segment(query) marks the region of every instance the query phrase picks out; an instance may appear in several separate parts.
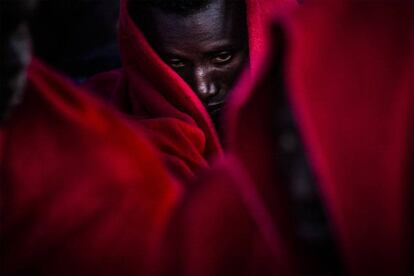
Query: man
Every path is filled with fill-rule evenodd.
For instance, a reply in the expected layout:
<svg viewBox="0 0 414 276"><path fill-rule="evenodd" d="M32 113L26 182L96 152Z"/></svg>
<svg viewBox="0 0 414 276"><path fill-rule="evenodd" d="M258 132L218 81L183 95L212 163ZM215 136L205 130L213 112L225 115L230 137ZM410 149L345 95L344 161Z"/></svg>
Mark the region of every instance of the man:
<svg viewBox="0 0 414 276"><path fill-rule="evenodd" d="M130 0L129 9L131 16L142 31L154 49L171 68L187 82L205 106L217 127L222 108L228 94L245 65L248 58L248 39L246 17L246 4L244 0L211 0L193 1L189 0L161 1Z"/></svg>
<svg viewBox="0 0 414 276"><path fill-rule="evenodd" d="M206 162L221 154L221 145L215 128L205 107L197 95L196 91L210 107L211 114L217 119L224 101L245 62L253 69L257 68L258 61L263 57L266 37L266 28L264 22L273 8L283 9L294 4L295 1L274 1L248 0L245 4L240 1L231 2L222 0L212 1L134 1L121 0L119 27L119 40L123 65L121 69L97 75L88 82L88 87L129 115L131 119L144 124L153 137L157 145L174 164L187 167L187 171L193 174L206 166ZM166 56L165 50L185 51L188 62L195 63L185 65L175 57ZM241 24L241 31L233 32L237 23ZM187 36L186 31L198 37L196 42L193 37ZM174 5L185 4L184 10ZM139 13L137 7L142 7L145 12ZM181 24L178 29L173 26L177 23ZM201 20L199 24L192 24L196 20ZM172 33L174 37L163 37ZM181 32L181 28L186 28L185 32ZM142 21L137 17L143 15ZM246 18L241 18L244 13Z"/></svg>
<svg viewBox="0 0 414 276"><path fill-rule="evenodd" d="M0 274L5 275L113 275L118 274L139 275L147 273L153 258L153 247L157 245L171 210L180 194L180 188L167 172L158 154L138 128L133 128L117 113L99 102L31 55L27 46L30 42L28 16L30 9L28 0L2 0L1 5L1 19L7 19L1 26L1 79L7 90L0 90L2 112L7 109L8 117L3 117L0 126L0 200L1 221L0 232ZM15 105L15 97L20 99L20 105Z"/></svg>

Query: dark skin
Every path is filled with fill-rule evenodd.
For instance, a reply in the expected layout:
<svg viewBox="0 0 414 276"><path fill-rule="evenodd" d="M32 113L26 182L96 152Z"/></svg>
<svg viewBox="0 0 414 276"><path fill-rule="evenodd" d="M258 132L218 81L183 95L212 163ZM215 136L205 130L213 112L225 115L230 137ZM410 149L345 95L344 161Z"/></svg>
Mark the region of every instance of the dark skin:
<svg viewBox="0 0 414 276"><path fill-rule="evenodd" d="M4 121L10 114L14 107L18 105L21 101L25 84L26 76L26 71L30 58L30 40L28 18L36 2L28 0L3 0L1 6L0 50L0 122Z"/></svg>
<svg viewBox="0 0 414 276"><path fill-rule="evenodd" d="M182 15L174 13L167 13L155 7L145 8L139 15L139 25L154 48L164 61L187 82L204 104L214 121L217 122L217 118L229 92L240 74L248 58L248 45L246 25L246 16L244 8L244 1L213 0L208 6L187 15Z"/></svg>

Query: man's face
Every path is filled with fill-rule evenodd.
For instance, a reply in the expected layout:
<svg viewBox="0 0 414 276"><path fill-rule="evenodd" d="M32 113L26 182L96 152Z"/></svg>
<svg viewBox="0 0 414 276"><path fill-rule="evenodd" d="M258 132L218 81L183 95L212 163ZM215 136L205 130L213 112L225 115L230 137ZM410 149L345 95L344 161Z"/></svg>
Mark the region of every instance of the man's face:
<svg viewBox="0 0 414 276"><path fill-rule="evenodd" d="M239 75L248 57L248 48L246 24L246 17L243 1L237 4L229 5L226 0L216 0L200 11L186 16L171 13L167 13L155 8L150 8L144 19L144 25L143 30L152 45L166 63L182 77L192 88L202 101L213 118L223 105L227 94Z"/></svg>
<svg viewBox="0 0 414 276"><path fill-rule="evenodd" d="M30 57L30 39L27 21L27 17L29 6L25 6L31 1L26 2L22 1L3 0L1 15L2 15L0 33L0 120L4 119L9 113L11 109L19 103L22 97L26 76L26 70Z"/></svg>

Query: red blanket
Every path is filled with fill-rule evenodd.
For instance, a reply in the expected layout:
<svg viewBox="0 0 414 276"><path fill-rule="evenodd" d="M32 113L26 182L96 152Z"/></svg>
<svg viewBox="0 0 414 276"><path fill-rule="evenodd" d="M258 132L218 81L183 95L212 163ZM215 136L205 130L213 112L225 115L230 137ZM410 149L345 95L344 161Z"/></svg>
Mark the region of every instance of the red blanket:
<svg viewBox="0 0 414 276"><path fill-rule="evenodd" d="M198 170L207 166L206 160L221 154L221 148L216 132L204 107L195 94L179 75L163 62L150 45L140 30L129 16L127 8L127 1L121 0L121 7L119 27L119 38L123 68L111 72L100 74L91 79L87 85L91 89L110 101L123 111L131 115L134 119L144 125L155 142L164 153L171 166L175 167L174 171L181 171L180 175L191 175ZM257 60L263 55L265 44L265 23L272 10L292 2L294 0L276 1L248 0L247 4L248 24L251 68L256 68Z"/></svg>
<svg viewBox="0 0 414 276"><path fill-rule="evenodd" d="M29 70L28 85L24 100L7 123L0 128L0 205L1 217L0 254L2 275L8 274L96 275L142 274L146 272L152 258L152 249L157 242L172 207L180 193L180 189L170 177L152 145L135 129L126 124L120 116L104 106L38 61L33 60Z"/></svg>
<svg viewBox="0 0 414 276"><path fill-rule="evenodd" d="M292 44L288 72L293 102L300 121L304 139L319 177L321 191L335 228L339 245L349 272L361 274L391 274L414 273L412 263L414 250L413 231L413 184L414 154L412 141L414 132L414 35L414 2L409 0L403 1L349 1L311 6L290 23L291 38Z"/></svg>
<svg viewBox="0 0 414 276"><path fill-rule="evenodd" d="M164 255L168 267L180 272L198 275L214 273L233 274L308 274L303 265L308 259L299 249L298 239L293 235L290 213L292 206L287 204L285 186L276 180L273 158L276 153L272 123L275 95L281 92L277 77L279 64L283 64L284 83L318 182L322 200L327 211L345 272L363 275L400 275L413 273L413 216L414 150L412 141L414 132L414 1L314 1L306 4L292 15L278 17L273 28L274 47L252 80L244 79L232 96L228 122L228 152L225 158L199 178L202 184L190 193L172 227L171 235L176 242L169 245L176 254ZM278 45L285 45L283 53Z"/></svg>

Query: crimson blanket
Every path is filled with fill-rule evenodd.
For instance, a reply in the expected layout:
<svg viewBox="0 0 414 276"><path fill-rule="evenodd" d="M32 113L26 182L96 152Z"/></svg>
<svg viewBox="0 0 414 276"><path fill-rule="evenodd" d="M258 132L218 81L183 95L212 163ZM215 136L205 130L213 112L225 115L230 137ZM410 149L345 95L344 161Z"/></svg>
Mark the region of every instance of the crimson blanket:
<svg viewBox="0 0 414 276"><path fill-rule="evenodd" d="M2 274L8 274L94 275L145 274L152 259L152 248L157 244L172 206L180 195L180 189L169 175L153 146L134 128L125 123L121 116L103 105L35 59L30 66L28 76L28 85L24 100L7 123L0 128L0 208L1 214L0 257Z"/></svg>

